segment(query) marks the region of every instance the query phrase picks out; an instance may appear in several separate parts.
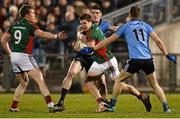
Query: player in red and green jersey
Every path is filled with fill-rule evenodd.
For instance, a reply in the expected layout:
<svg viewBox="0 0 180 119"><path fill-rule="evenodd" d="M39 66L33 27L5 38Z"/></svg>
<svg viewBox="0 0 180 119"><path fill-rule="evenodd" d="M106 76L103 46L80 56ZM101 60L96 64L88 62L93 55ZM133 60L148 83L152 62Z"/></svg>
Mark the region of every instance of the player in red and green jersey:
<svg viewBox="0 0 180 119"><path fill-rule="evenodd" d="M20 11L21 18L18 22L11 26L9 30L5 33L1 40L2 46L6 52L10 57L11 62L13 67L13 71L16 75L16 77L19 81L20 82L18 86L15 91L12 104L10 108L10 112L15 112L19 111L18 106L18 104L20 100L20 98L23 94L27 86L29 81L28 76L35 80L35 81L38 85L42 94L43 95L48 106L48 110L49 112L53 112L55 111L54 104L52 100L48 89L46 85L42 74L32 55L33 42L33 38L36 34L36 36L44 38L53 40L54 39L64 39L67 37L66 33L62 32L58 33L59 34L54 34L40 30L37 26L33 25L37 22L37 19L33 7L28 5L23 5ZM12 51L10 48L8 42L10 38L12 42Z"/></svg>
<svg viewBox="0 0 180 119"><path fill-rule="evenodd" d="M58 111L62 111L66 108L64 108L64 103L65 97L67 94L72 84L72 81L75 75L83 69L81 68L85 68L87 73L89 70L89 69L94 61L94 59L101 59L103 60L99 62L103 62L107 61L103 58L100 58L104 56L106 57L107 55L107 59L111 59L113 56L110 51L106 53L106 50L108 49L101 49L103 50L99 50L96 55L95 53L93 56L84 55L80 53L79 52L73 60L70 66L67 74L63 81L62 86L61 96L58 102L58 104L56 104L57 110ZM92 47L95 46L97 40L98 43L98 39L101 40L102 40L105 38L103 34L99 28L95 25L92 25L92 23L91 16L90 16L86 14L80 17L80 26L82 26L82 30L79 36L82 41L86 43L88 47ZM83 18L84 16L91 19L86 20ZM87 27L85 29L84 24L86 26L87 24ZM96 39L96 41L91 39ZM103 102L103 100L99 101L102 102ZM79 49L74 49L77 50ZM86 29L87 28L87 31ZM84 36L86 37L83 37ZM102 56L99 56L100 55ZM92 58L93 57L95 58Z"/></svg>
<svg viewBox="0 0 180 119"><path fill-rule="evenodd" d="M12 34L11 39L13 41L12 48L13 46L12 52L20 52L30 54L32 54L33 43L33 39L35 30L36 30L39 28L34 25L30 23L29 22L28 20L23 18L24 19L22 19L12 26L10 28L8 31L9 34Z"/></svg>
<svg viewBox="0 0 180 119"><path fill-rule="evenodd" d="M91 56L93 56L95 60L89 70L87 76L88 76L87 79L86 83L87 83L90 90L92 94L97 100L98 104L105 104L104 100L102 99L100 94L97 88L94 84L95 79L100 79L101 75L107 70L110 68L112 69L113 67L113 71L111 73L110 71L110 76L112 76L118 74L119 72L117 65L117 60L115 63L114 60L114 56L111 52L109 48L102 48L96 52ZM105 37L104 35L97 25L93 24L92 21L91 16L87 14L85 14L80 17L80 24L82 28L84 37L86 37L87 43L88 41L88 46L90 46L92 47L99 43L101 41L105 39ZM102 108L104 109L104 111L109 109L107 108ZM98 109L97 111L99 112Z"/></svg>

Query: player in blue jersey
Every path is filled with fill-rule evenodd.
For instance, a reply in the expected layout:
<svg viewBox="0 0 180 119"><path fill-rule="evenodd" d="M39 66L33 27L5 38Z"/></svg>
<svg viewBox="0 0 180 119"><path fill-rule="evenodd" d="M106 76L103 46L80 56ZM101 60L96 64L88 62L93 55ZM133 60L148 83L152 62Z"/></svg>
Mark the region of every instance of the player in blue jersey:
<svg viewBox="0 0 180 119"><path fill-rule="evenodd" d="M114 77L110 77L114 79L115 79L116 75L119 75L119 73L117 61L115 57L113 57L113 60L107 60L107 62L111 62L111 63L110 67L109 65L105 67L104 65L105 64L100 64L96 62L92 65L88 73L88 76L91 76L92 78L96 77L97 81L98 81L99 91L97 88L94 83L96 82L94 80L93 82L91 78L90 81L87 81L87 84L89 88L92 93L92 94L96 99L98 103L101 101L101 98L106 99L107 97L108 92L107 91L107 87L105 79L104 70L105 68L108 69L115 69L109 71L111 72L115 71L116 73L114 74L117 74L112 76ZM115 32L117 28L117 26L114 26L112 25L108 22L101 19L102 14L99 6L96 5L91 8L91 16L94 24L96 24L101 30L106 37L107 37L110 35L110 31L113 32ZM135 95L138 99L142 101L145 106L147 112L151 111L151 104L149 99L149 95L146 95L141 93L137 90L131 85L129 85L125 83L123 83L122 86L122 90L131 94ZM103 74L99 75L96 70L98 70L98 72L103 72L101 73ZM100 77L99 80L97 77ZM95 70L90 70L93 69ZM117 69L117 73L116 71ZM90 74L92 75L89 75Z"/></svg>
<svg viewBox="0 0 180 119"><path fill-rule="evenodd" d="M122 81L123 81L131 76L140 70L142 70L146 73L147 77L147 78L155 93L162 104L164 112L171 112L171 111L168 105L164 92L157 82L153 60L151 52L149 46L149 37L151 37L155 42L158 47L166 58L174 63L176 63L176 58L172 55L168 54L168 53L164 44L153 30L151 26L148 24L139 19L140 17L140 8L136 7L132 7L130 10L129 16L131 20L122 26L119 27L117 31L108 38L104 40L97 45L93 48L84 48L79 52L87 54L106 46L120 37L126 40L128 47L129 55L129 59L120 74L118 79L116 80L114 85L112 97L110 103L111 107L114 109L116 102L118 96L121 91L122 87Z"/></svg>

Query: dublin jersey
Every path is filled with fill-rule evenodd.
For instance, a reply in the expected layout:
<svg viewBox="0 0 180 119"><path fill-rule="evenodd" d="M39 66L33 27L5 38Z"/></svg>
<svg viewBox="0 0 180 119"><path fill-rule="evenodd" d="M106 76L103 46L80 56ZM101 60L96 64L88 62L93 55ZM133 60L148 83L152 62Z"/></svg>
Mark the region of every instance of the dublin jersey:
<svg viewBox="0 0 180 119"><path fill-rule="evenodd" d="M35 31L38 27L37 27L34 25L30 23L25 19L21 19L21 20L17 22L17 23L10 27L11 28L7 31L11 34L12 48L13 46L12 51L15 52L20 52L25 53L32 54L33 42L34 33Z"/></svg>
<svg viewBox="0 0 180 119"><path fill-rule="evenodd" d="M94 57L96 62L100 63L100 64L105 62L113 58L114 57L109 48L102 48L98 50L94 53L93 57ZM95 40L95 45L99 44L98 43L106 38L100 29L97 25L93 24L91 28L90 34L89 35L91 36L88 36L88 40Z"/></svg>
<svg viewBox="0 0 180 119"><path fill-rule="evenodd" d="M111 24L109 22L105 21L103 21L101 20L99 25L98 26L101 30L105 36L106 37L108 37L110 34L109 29L111 26Z"/></svg>
<svg viewBox="0 0 180 119"><path fill-rule="evenodd" d="M119 27L115 33L117 36L121 37L126 40L126 41L128 45L129 58L134 59L150 59L152 58L151 53L149 46L149 41L150 33L153 32L153 31L152 27L148 24L142 21L135 19L137 20L132 20L128 22L122 26Z"/></svg>

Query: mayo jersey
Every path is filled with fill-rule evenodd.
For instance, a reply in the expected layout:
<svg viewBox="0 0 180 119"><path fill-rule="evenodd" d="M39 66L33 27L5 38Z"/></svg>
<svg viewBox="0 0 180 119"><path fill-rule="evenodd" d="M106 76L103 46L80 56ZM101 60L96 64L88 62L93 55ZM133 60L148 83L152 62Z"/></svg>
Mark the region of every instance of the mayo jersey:
<svg viewBox="0 0 180 119"><path fill-rule="evenodd" d="M102 48L96 51L94 55L93 55L95 59L95 61L99 63L103 63L113 58L114 56L110 50L110 48L104 48L106 47ZM91 28L90 35L88 38L88 40L95 40L95 43L96 45L100 42L106 38L100 29L97 25L93 24Z"/></svg>
<svg viewBox="0 0 180 119"><path fill-rule="evenodd" d="M8 33L12 34L11 35L12 47L12 51L15 52L21 52L25 53L32 54L33 44L34 41L33 40L35 30L39 28L38 27L32 24L25 19L23 18L12 26L10 28L8 31Z"/></svg>

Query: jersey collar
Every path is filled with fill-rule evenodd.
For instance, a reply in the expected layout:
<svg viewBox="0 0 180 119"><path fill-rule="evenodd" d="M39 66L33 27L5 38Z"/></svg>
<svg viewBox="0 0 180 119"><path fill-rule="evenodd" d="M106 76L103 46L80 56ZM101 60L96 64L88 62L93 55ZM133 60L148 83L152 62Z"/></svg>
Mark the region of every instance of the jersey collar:
<svg viewBox="0 0 180 119"><path fill-rule="evenodd" d="M134 18L129 21L142 21L140 20L142 19Z"/></svg>
<svg viewBox="0 0 180 119"><path fill-rule="evenodd" d="M96 26L100 26L101 22L102 24L102 19L100 19L100 21L98 25ZM95 24L95 22L92 23Z"/></svg>

